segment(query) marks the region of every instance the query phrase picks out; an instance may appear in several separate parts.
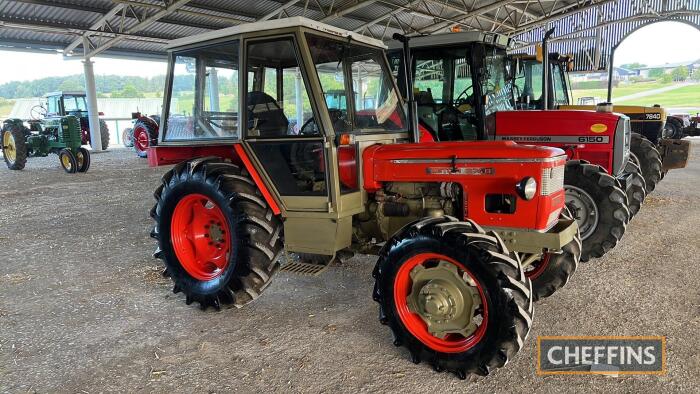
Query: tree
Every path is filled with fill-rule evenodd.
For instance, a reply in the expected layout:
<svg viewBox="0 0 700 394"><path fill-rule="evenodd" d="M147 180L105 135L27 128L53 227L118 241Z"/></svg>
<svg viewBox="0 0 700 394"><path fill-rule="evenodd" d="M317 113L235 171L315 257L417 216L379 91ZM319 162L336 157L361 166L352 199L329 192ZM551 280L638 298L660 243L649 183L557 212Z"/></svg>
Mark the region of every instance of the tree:
<svg viewBox="0 0 700 394"><path fill-rule="evenodd" d="M664 73L658 80L663 83L669 83L673 82L673 76L670 74L668 74Z"/></svg>
<svg viewBox="0 0 700 394"><path fill-rule="evenodd" d="M621 68L623 68L631 70L639 69L647 66L645 65L647 64L642 64L638 62L633 62L635 63L630 63L621 65Z"/></svg>
<svg viewBox="0 0 700 394"><path fill-rule="evenodd" d="M127 85L120 91L112 93L112 97L115 98L140 98L144 97L143 93L141 93L134 85L128 84L130 85Z"/></svg>
<svg viewBox="0 0 700 394"><path fill-rule="evenodd" d="M679 66L673 70L671 74L674 81L680 82L685 81L688 77L688 68L685 66Z"/></svg>
<svg viewBox="0 0 700 394"><path fill-rule="evenodd" d="M700 68L696 68L698 69L695 69L691 76L691 79L695 81L700 81Z"/></svg>
<svg viewBox="0 0 700 394"><path fill-rule="evenodd" d="M649 77L652 78L657 79L662 78L665 73L663 68L654 68L649 71Z"/></svg>

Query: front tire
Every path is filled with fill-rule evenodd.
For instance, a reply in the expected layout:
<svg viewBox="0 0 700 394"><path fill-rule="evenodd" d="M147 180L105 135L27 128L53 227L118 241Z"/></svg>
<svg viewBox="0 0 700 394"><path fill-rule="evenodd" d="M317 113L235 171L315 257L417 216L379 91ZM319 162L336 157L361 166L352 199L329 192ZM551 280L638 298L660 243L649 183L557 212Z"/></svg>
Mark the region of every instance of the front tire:
<svg viewBox="0 0 700 394"><path fill-rule="evenodd" d="M73 174L78 171L78 164L77 159L74 153L70 149L64 148L59 153L59 160L63 169L66 173Z"/></svg>
<svg viewBox="0 0 700 394"><path fill-rule="evenodd" d="M228 306L241 307L257 298L270 283L273 276L279 269L278 257L283 247L281 236L282 224L278 217L273 214L259 191L246 172L233 164L224 162L218 158L200 158L178 164L163 177L161 186L155 192L156 204L150 213L156 223L152 236L158 240L159 247L153 255L165 261L167 275L174 281L173 293L185 293L187 305L197 301L201 308Z"/></svg>
<svg viewBox="0 0 700 394"><path fill-rule="evenodd" d="M121 137L123 146L129 148L129 147L133 147L134 143L133 142L133 128L126 128L122 131L122 135Z"/></svg>
<svg viewBox="0 0 700 394"><path fill-rule="evenodd" d="M496 233L486 233L473 222L460 222L451 217L425 218L406 226L385 244L373 273L375 284L373 297L380 305L380 322L389 326L394 336L394 344L408 349L415 364L423 360L431 364L436 371L448 370L463 380L469 374L486 375L493 369L502 367L520 350L532 324L533 306L531 298L531 283L524 273L516 255L510 254ZM466 297L451 297L454 286L469 290ZM440 279L424 280L431 276L452 278L450 283ZM443 324L457 324L453 330L443 331ZM460 318L468 318L469 322L465 322ZM462 310L454 305L463 305Z"/></svg>
<svg viewBox="0 0 700 394"><path fill-rule="evenodd" d="M629 179L630 184L627 189L626 192L628 203L628 208L630 212L630 218L634 217L640 210L646 195L646 184L640 168L637 164L630 160L628 160L624 172L631 175Z"/></svg>
<svg viewBox="0 0 700 394"><path fill-rule="evenodd" d="M632 133L631 146L631 159L641 168L642 174L646 183L646 193L647 195L653 191L661 179L662 173L662 159L659 152L652 142L637 133Z"/></svg>
<svg viewBox="0 0 700 394"><path fill-rule="evenodd" d="M581 261L585 262L593 258L599 258L615 247L624 234L630 215L627 205L627 196L617 185L617 180L608 174L599 166L572 159L566 164L564 185L566 192L566 204L577 221L581 232L582 246Z"/></svg>
<svg viewBox="0 0 700 394"><path fill-rule="evenodd" d="M25 136L25 128L22 126L15 123L6 123L2 130L0 137L0 142L2 145L3 158L7 166L10 170L21 170L25 167L28 155Z"/></svg>
<svg viewBox="0 0 700 394"><path fill-rule="evenodd" d="M524 267L525 273L532 283L533 296L532 297L534 302L550 296L566 285L576 270L581 257L582 243L580 233L578 230L573 240L563 246L560 253L546 253L530 265ZM566 206L562 212L561 216L568 219L573 217Z"/></svg>
<svg viewBox="0 0 700 394"><path fill-rule="evenodd" d="M85 173L89 170L91 163L91 159L89 151L85 148L81 147L78 151L75 156L76 156L77 172Z"/></svg>

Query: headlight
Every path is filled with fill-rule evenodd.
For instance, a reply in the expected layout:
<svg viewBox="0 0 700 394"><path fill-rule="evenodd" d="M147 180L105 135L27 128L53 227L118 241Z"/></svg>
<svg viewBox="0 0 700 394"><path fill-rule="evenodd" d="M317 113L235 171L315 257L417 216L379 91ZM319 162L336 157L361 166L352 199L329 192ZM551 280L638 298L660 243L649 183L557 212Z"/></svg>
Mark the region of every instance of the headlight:
<svg viewBox="0 0 700 394"><path fill-rule="evenodd" d="M527 177L520 181L516 186L516 190L519 196L525 200L529 200L533 199L536 194L537 190L537 183L535 179L531 177Z"/></svg>

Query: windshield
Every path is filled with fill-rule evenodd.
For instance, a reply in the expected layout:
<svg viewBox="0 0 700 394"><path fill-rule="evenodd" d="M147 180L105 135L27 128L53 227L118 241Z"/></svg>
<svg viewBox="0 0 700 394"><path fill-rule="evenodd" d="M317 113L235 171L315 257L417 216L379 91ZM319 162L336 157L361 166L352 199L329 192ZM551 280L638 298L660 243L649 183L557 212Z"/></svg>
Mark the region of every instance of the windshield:
<svg viewBox="0 0 700 394"><path fill-rule="evenodd" d="M512 99L512 89L511 84L506 81L506 67L511 67L507 64L504 54L493 53L485 58L485 69L486 73L482 81L482 91L486 98L484 111L486 116L498 111L509 110L513 110Z"/></svg>
<svg viewBox="0 0 700 394"><path fill-rule="evenodd" d="M86 100L85 96L81 96L65 95L63 99L64 103L64 108L65 112L87 112L87 107Z"/></svg>
<svg viewBox="0 0 700 394"><path fill-rule="evenodd" d="M406 126L405 117L398 94L385 64L383 52L379 49L344 41L325 38L307 33L307 40L315 67L324 95L335 133L345 133L357 130L375 132L404 130Z"/></svg>

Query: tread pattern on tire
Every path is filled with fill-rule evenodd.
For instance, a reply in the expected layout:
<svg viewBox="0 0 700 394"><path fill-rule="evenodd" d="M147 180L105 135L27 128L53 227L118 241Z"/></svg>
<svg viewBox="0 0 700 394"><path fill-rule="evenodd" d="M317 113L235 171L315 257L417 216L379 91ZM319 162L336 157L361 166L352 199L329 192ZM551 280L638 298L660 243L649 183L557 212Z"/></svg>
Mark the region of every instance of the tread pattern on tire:
<svg viewBox="0 0 700 394"><path fill-rule="evenodd" d="M639 163L646 185L646 193L649 194L654 190L661 179L662 167L662 161L661 154L653 143L638 133L632 133L631 146L631 151L636 157Z"/></svg>
<svg viewBox="0 0 700 394"><path fill-rule="evenodd" d="M164 275L171 277L175 283L173 293L185 292L186 303L198 302L202 310L210 306L218 310L222 306L242 307L256 299L270 283L273 276L280 268L278 258L283 248L282 231L282 224L278 216L274 215L257 188L245 170L232 163L225 162L217 157L209 157L194 159L177 165L163 176L161 184L154 193L156 203L150 213L156 223L150 235L159 241L159 245L153 257L162 258L166 264ZM219 190L230 208L235 212L235 217L229 218L238 235L238 244L232 246L238 255L232 278L211 294L199 294L194 292L172 267L180 262L169 260L163 251L169 247L169 234L161 237L159 223L169 218L161 218L164 201L169 198L169 193L179 185L192 181L203 182Z"/></svg>
<svg viewBox="0 0 700 394"><path fill-rule="evenodd" d="M634 217L640 210L646 195L646 183L642 175L640 167L629 159L625 168L625 173L631 174L629 180L630 184L627 190L628 207L630 212L630 218Z"/></svg>
<svg viewBox="0 0 700 394"><path fill-rule="evenodd" d="M0 144L2 144L4 139L4 133L8 132L12 133L15 142L16 156L14 163L10 164L3 154L3 158L9 169L14 170L23 170L26 164L28 153L25 137L28 131L25 127L13 122L6 122L0 134Z"/></svg>
<svg viewBox="0 0 700 394"><path fill-rule="evenodd" d="M533 293L532 297L535 302L550 296L567 284L577 268L580 261L582 247L582 243L579 231L576 235L572 241L562 247L561 253L551 255L548 265L537 277L531 278ZM572 216L565 206L562 216L571 220Z"/></svg>
<svg viewBox="0 0 700 394"><path fill-rule="evenodd" d="M410 352L412 361L417 364L424 360L437 371L449 371L464 379L471 374L486 376L493 369L503 367L522 348L531 328L534 309L531 284L524 272L517 256L509 251L498 235L493 232L486 232L473 221L461 222L455 218L446 216L438 218L426 218L406 226L388 241L381 251L373 273L375 280L373 299L379 303L379 323L390 326L395 346L405 346ZM489 294L490 299L499 306L500 320L492 320L493 307L490 311L489 324L494 324L483 339L464 353L441 353L429 348L409 333L400 321L393 302L393 284L395 275L401 261L396 257L407 256L414 240L427 240L442 251L452 248L463 250L479 250L473 254L482 262L477 266L498 284L498 290Z"/></svg>
<svg viewBox="0 0 700 394"><path fill-rule="evenodd" d="M630 214L627 205L627 197L624 191L618 187L618 181L607 173L602 167L577 160L571 160L566 163L565 176L565 185L572 185L584 190L595 200L598 206L599 217L597 229L586 239L582 240L581 262L585 262L593 258L600 258L617 245L623 236L630 218Z"/></svg>

